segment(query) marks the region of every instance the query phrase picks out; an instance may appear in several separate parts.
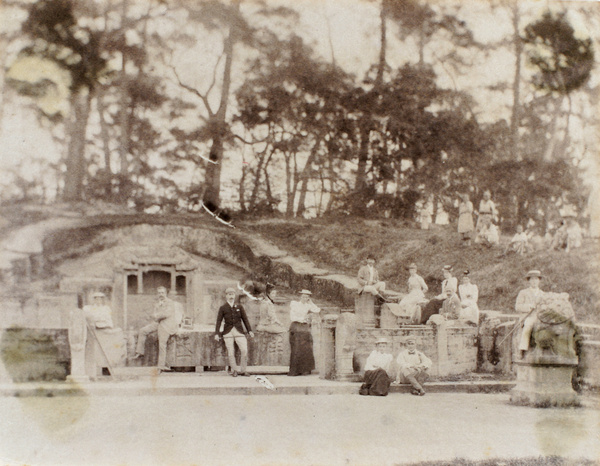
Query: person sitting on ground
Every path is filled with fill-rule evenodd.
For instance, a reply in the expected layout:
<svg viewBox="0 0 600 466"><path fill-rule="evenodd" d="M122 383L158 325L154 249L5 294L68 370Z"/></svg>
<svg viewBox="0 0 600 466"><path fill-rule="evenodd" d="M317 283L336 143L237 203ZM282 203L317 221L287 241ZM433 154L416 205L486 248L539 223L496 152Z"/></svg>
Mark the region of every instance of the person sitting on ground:
<svg viewBox="0 0 600 466"><path fill-rule="evenodd" d="M480 231L479 231L475 240L475 243L484 245L488 247L491 247L499 244L499 235L497 226L493 223L490 222L483 225Z"/></svg>
<svg viewBox="0 0 600 466"><path fill-rule="evenodd" d="M396 383L410 383L412 387L411 394L421 396L426 395L422 385L428 378L428 371L432 364L431 360L421 352L416 349L416 340L413 338L408 338L406 345L406 349L400 352L397 358L398 369L399 369Z"/></svg>
<svg viewBox="0 0 600 466"><path fill-rule="evenodd" d="M477 302L478 300L478 287L471 282L470 274L469 270L465 270L463 274L461 286L459 284L459 294L461 302L461 306L459 314L459 320L472 324L478 325L479 321L479 310Z"/></svg>
<svg viewBox="0 0 600 466"><path fill-rule="evenodd" d="M442 282L442 292L434 298L430 300L422 310L419 324L426 324L430 317L435 314L438 314L446 297L446 289L451 289L455 294L458 287L458 282L456 278L452 276L452 266L448 265L445 265L442 270L445 279Z"/></svg>
<svg viewBox="0 0 600 466"><path fill-rule="evenodd" d="M517 225L515 234L509 243L506 247L503 254L506 255L512 252L521 255L525 254L529 249L529 236L523 229L523 225Z"/></svg>
<svg viewBox="0 0 600 466"><path fill-rule="evenodd" d="M449 288L446 291L446 298L443 302L442 307L439 313L447 320L456 320L459 318L461 307L461 303L456 291Z"/></svg>
<svg viewBox="0 0 600 466"><path fill-rule="evenodd" d="M409 267L408 290L408 294L403 297L399 304L399 315L410 317L410 322L418 324L420 322L421 312L420 303L426 302L424 293L428 291L428 288L425 282L421 276L417 274L417 266L413 262Z"/></svg>
<svg viewBox="0 0 600 466"><path fill-rule="evenodd" d="M473 233L475 229L473 221L473 205L469 198L469 194L461 194L461 201L459 205L458 232L461 236L464 246L470 246Z"/></svg>
<svg viewBox="0 0 600 466"><path fill-rule="evenodd" d="M565 220L561 220L559 227L554 234L550 245L550 249L557 250L566 249L567 245L568 233L568 226Z"/></svg>
<svg viewBox="0 0 600 466"><path fill-rule="evenodd" d="M388 344L388 340L384 338L379 338L376 342L376 349L372 351L366 361L364 377L364 382L359 391L359 395L383 396L387 396L389 389L392 380L389 375L390 371L390 365L393 359L392 355L387 352Z"/></svg>
<svg viewBox="0 0 600 466"><path fill-rule="evenodd" d="M567 238L565 251L568 252L573 249L581 247L582 243L583 236L581 227L575 218L570 218L567 222Z"/></svg>
<svg viewBox="0 0 600 466"><path fill-rule="evenodd" d="M147 336L151 333L157 332L159 349L158 360L158 369L162 372L167 372L172 370L166 364L166 357L167 343L171 335L176 334L183 319L183 314L180 304L168 298L167 289L163 286L157 287L157 301L154 306L152 316L154 322L140 329L136 349L135 359L143 357L145 352L145 344Z"/></svg>
<svg viewBox="0 0 600 466"><path fill-rule="evenodd" d="M236 297L236 291L232 288L227 288L225 293L226 297L226 302L219 309L215 329L215 340L219 341L222 336L227 352L230 370L233 377L237 377L237 375L248 376L247 370L247 361L248 351L246 333L252 338L255 337L253 333L243 306L235 303ZM234 342L239 347L241 359L239 369L236 360ZM224 327L222 331L220 330L221 324L224 320Z"/></svg>
<svg viewBox="0 0 600 466"><path fill-rule="evenodd" d="M379 275L377 269L375 269L375 258L372 254L368 254L366 261L366 264L360 267L357 279L360 287L357 293L361 294L365 292L377 297L386 302L386 298L382 295L385 291L386 286L385 282L379 280Z"/></svg>
<svg viewBox="0 0 600 466"><path fill-rule="evenodd" d="M282 323L278 320L276 308L274 301L277 295L277 290L273 284L267 283L265 287L265 291L260 304L259 313L259 322L256 329L263 332L280 334L285 332L286 330Z"/></svg>

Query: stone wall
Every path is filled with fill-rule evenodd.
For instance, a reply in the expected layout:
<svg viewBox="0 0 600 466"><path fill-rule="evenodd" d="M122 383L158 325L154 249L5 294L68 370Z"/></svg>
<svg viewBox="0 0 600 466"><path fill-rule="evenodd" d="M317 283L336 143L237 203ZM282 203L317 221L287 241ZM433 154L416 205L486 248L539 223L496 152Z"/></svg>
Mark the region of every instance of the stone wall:
<svg viewBox="0 0 600 466"><path fill-rule="evenodd" d="M419 325L388 329L357 329L356 346L354 353L354 366L355 372L362 372L368 356L375 346L376 340L381 337L386 337L391 343L389 348L395 359L400 351L404 349L408 338L415 338L418 349L430 358L433 362L430 375L439 377L467 373L476 370L477 348L476 344L477 328L468 326L449 326L443 324L439 326Z"/></svg>

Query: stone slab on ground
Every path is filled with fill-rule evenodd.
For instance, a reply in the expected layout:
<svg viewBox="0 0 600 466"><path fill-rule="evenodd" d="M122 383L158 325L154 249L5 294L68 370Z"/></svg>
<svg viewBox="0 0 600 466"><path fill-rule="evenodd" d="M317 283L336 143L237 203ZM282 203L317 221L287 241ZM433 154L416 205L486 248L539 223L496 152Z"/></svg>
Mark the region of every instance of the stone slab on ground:
<svg viewBox="0 0 600 466"><path fill-rule="evenodd" d="M7 383L0 385L0 396L15 396L19 397L40 396L63 396L84 395L107 396L135 396L156 395L165 396L178 395L185 396L204 395L295 395L299 394L310 395L332 395L357 394L361 383L326 380L321 379L316 375L297 377L289 377L285 375L265 375L274 386L276 390L270 390L261 385L253 375L246 377L232 377L223 372L187 373L160 373L154 368L135 368L138 372L137 379L117 376L113 378L106 376L89 383L75 384L67 382ZM432 393L462 392L471 393L489 393L506 392L515 386L513 381L478 381L476 382L433 382L425 384L426 391ZM390 387L390 394L410 393L410 386L406 384L394 385Z"/></svg>

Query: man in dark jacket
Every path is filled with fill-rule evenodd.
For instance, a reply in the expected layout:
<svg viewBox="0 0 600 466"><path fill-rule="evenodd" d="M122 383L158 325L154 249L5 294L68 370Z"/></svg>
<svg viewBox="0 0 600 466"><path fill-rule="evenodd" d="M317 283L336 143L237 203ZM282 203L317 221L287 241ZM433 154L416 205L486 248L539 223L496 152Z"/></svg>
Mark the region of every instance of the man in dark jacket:
<svg viewBox="0 0 600 466"><path fill-rule="evenodd" d="M254 337L244 308L239 304L235 304L236 292L233 288L226 289L226 303L219 308L215 331L215 340L219 341L222 335L224 340L228 355L229 363L233 377L237 377L238 373L238 367L236 363L234 342L237 344L241 354L240 375L245 376L249 375L246 373L248 348L247 347L246 332L252 338ZM224 327L222 333L220 330L221 324L224 320Z"/></svg>

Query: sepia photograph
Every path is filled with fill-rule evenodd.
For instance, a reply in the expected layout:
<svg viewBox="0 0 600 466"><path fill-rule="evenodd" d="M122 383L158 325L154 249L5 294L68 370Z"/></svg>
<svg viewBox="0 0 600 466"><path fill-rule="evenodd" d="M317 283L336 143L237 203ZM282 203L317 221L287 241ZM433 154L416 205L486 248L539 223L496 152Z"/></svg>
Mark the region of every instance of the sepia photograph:
<svg viewBox="0 0 600 466"><path fill-rule="evenodd" d="M0 466L276 465L559 466L600 466L600 0L0 0Z"/></svg>

